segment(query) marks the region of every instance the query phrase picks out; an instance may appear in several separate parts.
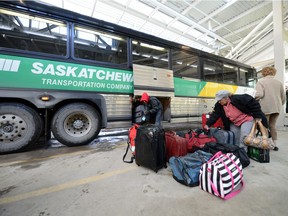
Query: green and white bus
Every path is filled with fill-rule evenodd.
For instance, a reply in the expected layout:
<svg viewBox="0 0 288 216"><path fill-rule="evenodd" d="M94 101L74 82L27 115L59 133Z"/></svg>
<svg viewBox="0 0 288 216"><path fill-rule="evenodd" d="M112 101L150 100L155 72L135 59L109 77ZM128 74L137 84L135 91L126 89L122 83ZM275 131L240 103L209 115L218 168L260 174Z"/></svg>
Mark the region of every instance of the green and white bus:
<svg viewBox="0 0 288 216"><path fill-rule="evenodd" d="M227 89L234 93L244 92L253 94L253 90L256 74L255 69L247 65L189 47L152 36L100 20L51 6L40 4L35 1L0 1L0 153L20 151L34 144L41 138L49 139L52 134L61 143L68 146L84 145L89 143L98 136L101 129L106 128L129 127L132 123L131 97L141 95L144 91L158 98L164 106L163 122L175 123L201 121L201 114L213 110L215 92L220 89Z"/></svg>

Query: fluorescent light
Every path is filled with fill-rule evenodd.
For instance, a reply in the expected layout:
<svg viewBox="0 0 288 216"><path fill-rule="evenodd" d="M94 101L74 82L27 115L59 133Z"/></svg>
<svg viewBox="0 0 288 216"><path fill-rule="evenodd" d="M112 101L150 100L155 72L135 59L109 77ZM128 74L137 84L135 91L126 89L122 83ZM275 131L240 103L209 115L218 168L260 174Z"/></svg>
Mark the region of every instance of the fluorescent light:
<svg viewBox="0 0 288 216"><path fill-rule="evenodd" d="M235 68L233 66L224 64L224 67L232 69L233 68Z"/></svg>
<svg viewBox="0 0 288 216"><path fill-rule="evenodd" d="M12 30L12 27L6 26L2 26L1 24L0 29L7 30Z"/></svg>
<svg viewBox="0 0 288 216"><path fill-rule="evenodd" d="M141 42L139 43L136 41L132 41L132 43L136 45L139 44L142 46L145 47L150 48L155 50L164 51L165 49L165 48L157 46L144 43Z"/></svg>
<svg viewBox="0 0 288 216"><path fill-rule="evenodd" d="M14 16L17 16L29 19L30 16L28 15L15 12L7 10L0 9L0 13L6 14Z"/></svg>
<svg viewBox="0 0 288 216"><path fill-rule="evenodd" d="M214 71L214 69L207 67L204 68L205 70Z"/></svg>
<svg viewBox="0 0 288 216"><path fill-rule="evenodd" d="M243 72L248 73L248 71L244 69L241 69L240 67L240 72Z"/></svg>
<svg viewBox="0 0 288 216"><path fill-rule="evenodd" d="M66 25L62 22L43 18L27 15L28 14L18 13L13 11L0 9L0 13L7 14L12 16L16 16L24 18L33 20L46 23L53 24L60 26L64 26Z"/></svg>
<svg viewBox="0 0 288 216"><path fill-rule="evenodd" d="M49 35L36 32L30 31L28 31L24 30L26 31L22 31L26 33L35 35L48 38L56 39L58 37L52 36L54 35Z"/></svg>
<svg viewBox="0 0 288 216"><path fill-rule="evenodd" d="M75 29L81 31L92 34L102 36L108 37L119 41L123 41L123 39L119 37L112 35L96 31L82 28L80 27L75 27Z"/></svg>

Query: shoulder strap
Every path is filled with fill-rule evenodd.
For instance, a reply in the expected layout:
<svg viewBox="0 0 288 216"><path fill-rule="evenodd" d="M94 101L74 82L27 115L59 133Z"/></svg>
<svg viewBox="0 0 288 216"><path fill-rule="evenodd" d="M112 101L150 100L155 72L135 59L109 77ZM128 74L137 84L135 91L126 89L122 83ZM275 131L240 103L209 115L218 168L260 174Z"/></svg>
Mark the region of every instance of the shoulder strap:
<svg viewBox="0 0 288 216"><path fill-rule="evenodd" d="M129 163L133 163L133 162L135 158L135 156L132 156L130 160L131 161L126 161L125 158L128 152L130 144L128 143L130 142L127 142L127 146L125 154L124 153L122 160L124 161L122 162Z"/></svg>
<svg viewBox="0 0 288 216"><path fill-rule="evenodd" d="M135 134L133 135L136 135L136 130L141 126L137 124L134 124L133 126L129 128L127 143L127 146L125 154L124 153L122 160L124 161L122 162L129 163L133 163L134 159L135 159L135 155L133 153L133 156L132 156L130 161L126 161L125 158L127 154L129 149L130 149L131 143L130 137L130 133L134 131ZM134 141L135 143L135 140Z"/></svg>

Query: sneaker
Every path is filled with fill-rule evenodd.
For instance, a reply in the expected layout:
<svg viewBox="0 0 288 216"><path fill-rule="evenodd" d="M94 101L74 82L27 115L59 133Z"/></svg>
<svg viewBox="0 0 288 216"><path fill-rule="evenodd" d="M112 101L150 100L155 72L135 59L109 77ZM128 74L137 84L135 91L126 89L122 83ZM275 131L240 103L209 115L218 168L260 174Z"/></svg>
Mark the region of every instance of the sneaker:
<svg viewBox="0 0 288 216"><path fill-rule="evenodd" d="M279 149L276 145L273 149L274 151L278 151Z"/></svg>

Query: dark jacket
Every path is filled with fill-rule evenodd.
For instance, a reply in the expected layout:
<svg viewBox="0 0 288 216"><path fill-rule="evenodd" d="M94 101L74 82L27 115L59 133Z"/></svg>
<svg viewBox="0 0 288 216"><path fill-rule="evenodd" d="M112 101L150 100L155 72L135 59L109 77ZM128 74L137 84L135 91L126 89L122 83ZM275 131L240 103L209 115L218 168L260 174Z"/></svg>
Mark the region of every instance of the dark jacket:
<svg viewBox="0 0 288 216"><path fill-rule="evenodd" d="M149 100L149 109L151 114L157 113L160 109L162 112L163 108L161 102L155 97L151 96Z"/></svg>
<svg viewBox="0 0 288 216"><path fill-rule="evenodd" d="M247 94L243 94L239 95L233 95L229 97L231 101L231 104L244 113L250 115L255 119L256 118L262 119L262 122L265 127L268 128L268 125L267 120L264 113L262 112L261 107L258 101L255 100L255 98ZM210 117L207 121L206 123L208 127L212 126L219 118L219 116L222 120L224 125L225 130L230 130L230 125L231 121L226 117L224 109L222 105L218 102L215 105Z"/></svg>

